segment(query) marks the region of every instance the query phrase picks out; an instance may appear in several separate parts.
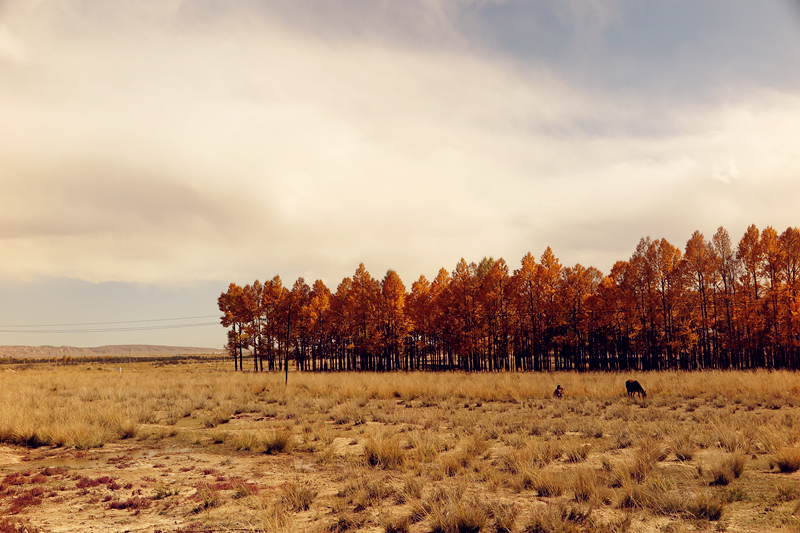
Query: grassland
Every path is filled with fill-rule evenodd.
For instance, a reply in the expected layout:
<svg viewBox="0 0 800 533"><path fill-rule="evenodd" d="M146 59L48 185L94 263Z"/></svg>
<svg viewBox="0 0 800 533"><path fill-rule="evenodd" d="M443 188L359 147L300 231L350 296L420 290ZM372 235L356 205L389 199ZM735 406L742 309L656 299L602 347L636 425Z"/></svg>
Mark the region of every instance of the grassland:
<svg viewBox="0 0 800 533"><path fill-rule="evenodd" d="M236 373L197 363L188 365L83 366L77 367L38 366L0 371L0 518L0 532L134 531L189 532L217 531L372 532L581 532L800 531L800 374L785 371L621 374L512 373L504 374L290 374L288 387L279 374ZM623 385L626 378L637 378L648 392L646 399L628 399ZM563 400L550 396L557 383L566 389Z"/></svg>

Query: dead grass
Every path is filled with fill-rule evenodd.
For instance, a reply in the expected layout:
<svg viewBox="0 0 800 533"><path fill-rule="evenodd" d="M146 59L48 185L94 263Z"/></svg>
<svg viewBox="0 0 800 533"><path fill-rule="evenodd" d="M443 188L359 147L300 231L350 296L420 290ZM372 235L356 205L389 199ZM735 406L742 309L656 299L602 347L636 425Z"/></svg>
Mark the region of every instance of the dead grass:
<svg viewBox="0 0 800 533"><path fill-rule="evenodd" d="M283 494L283 498L286 503L287 507L293 511L307 511L311 506L318 495L319 491L313 483L307 480L289 482L282 487Z"/></svg>
<svg viewBox="0 0 800 533"><path fill-rule="evenodd" d="M744 472L747 461L747 457L741 452L726 454L724 456L717 458L709 469L712 479L710 484L725 486L741 476Z"/></svg>
<svg viewBox="0 0 800 533"><path fill-rule="evenodd" d="M430 533L478 533L489 525L492 515L483 499L473 498L468 499L446 498L437 501L428 512Z"/></svg>
<svg viewBox="0 0 800 533"><path fill-rule="evenodd" d="M364 444L364 456L368 465L386 469L399 469L405 464L405 450L402 448L398 437L394 435L388 435L381 432L370 437Z"/></svg>
<svg viewBox="0 0 800 533"><path fill-rule="evenodd" d="M785 447L779 450L773 455L771 459L781 472L790 473L800 470L800 447Z"/></svg>
<svg viewBox="0 0 800 533"><path fill-rule="evenodd" d="M0 443L27 460L0 466L0 516L19 516L27 531L35 531L40 516L64 515L65 531L85 531L88 516L73 519L68 509L87 509L97 521L103 513L147 518L167 533L181 530L294 531L484 532L561 531L601 532L652 531L667 518L674 532L707 529L712 521L736 531L744 517L756 517L755 531L793 527L800 482L786 473L800 471L800 406L791 402L800 391L800 376L782 372L650 373L636 376L649 391L646 401L627 399L621 374L292 374L287 388L280 375L140 367L124 374L100 368L40 367L0 376ZM100 461L79 476L69 468L45 463L53 457L98 457L115 449L115 462ZM559 402L550 397L556 381L568 394Z"/></svg>

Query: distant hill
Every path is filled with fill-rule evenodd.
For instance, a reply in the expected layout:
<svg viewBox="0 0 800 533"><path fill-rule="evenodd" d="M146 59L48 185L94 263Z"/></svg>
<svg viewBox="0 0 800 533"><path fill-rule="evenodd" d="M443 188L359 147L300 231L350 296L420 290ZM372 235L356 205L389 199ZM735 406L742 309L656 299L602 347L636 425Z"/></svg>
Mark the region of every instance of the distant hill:
<svg viewBox="0 0 800 533"><path fill-rule="evenodd" d="M135 345L111 345L95 347L51 346L0 346L0 357L26 357L31 358L40 357L45 358L66 356L70 357L93 356L160 356L194 354L207 354L222 353L223 349L217 348L189 347L133 344Z"/></svg>

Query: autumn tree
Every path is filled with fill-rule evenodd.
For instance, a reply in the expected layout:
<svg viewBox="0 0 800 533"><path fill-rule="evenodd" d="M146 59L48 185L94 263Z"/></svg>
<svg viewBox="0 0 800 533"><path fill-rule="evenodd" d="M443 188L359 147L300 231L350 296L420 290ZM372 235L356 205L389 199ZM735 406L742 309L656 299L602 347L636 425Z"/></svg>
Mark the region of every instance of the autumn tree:
<svg viewBox="0 0 800 533"><path fill-rule="evenodd" d="M235 283L231 283L227 291L221 294L218 300L218 307L222 314L220 320L223 327L230 327L231 329L228 335L228 342L227 347L228 351L234 358L235 366L235 370L243 369L243 349L248 348L247 337L244 332L243 328L247 320L245 307L243 303L243 289Z"/></svg>
<svg viewBox="0 0 800 533"><path fill-rule="evenodd" d="M434 369L451 369L455 367L453 347L450 341L454 336L455 325L448 314L450 287L452 279L450 274L445 268L441 268L431 284L430 290L432 303L431 309L432 313L431 322L435 332L433 343Z"/></svg>
<svg viewBox="0 0 800 533"><path fill-rule="evenodd" d="M763 367L766 362L763 343L763 317L759 311L761 294L762 266L764 256L759 232L755 225L750 225L738 244L737 251L737 259L741 265L741 275L739 279L742 289L741 308L738 316L743 339L743 349L746 366L750 368L755 367Z"/></svg>
<svg viewBox="0 0 800 533"><path fill-rule="evenodd" d="M540 327L539 302L537 280L536 274L538 266L534 257L529 252L521 259L521 267L515 270L511 279L513 303L517 312L518 320L517 334L514 341L515 369L522 370L542 370L543 367L539 358L535 356L534 344L541 334Z"/></svg>
<svg viewBox="0 0 800 533"><path fill-rule="evenodd" d="M732 245L729 233L723 227L719 227L711 242L714 251L716 272L719 282L715 289L714 306L722 317L716 321L715 328L719 342L720 359L719 367L724 368L742 368L743 363L737 323L738 305L737 297L738 289L738 280L741 274L741 268Z"/></svg>
<svg viewBox="0 0 800 533"><path fill-rule="evenodd" d="M716 346L716 336L712 336L712 331L716 332L716 327L712 329L712 325L716 326L716 313L713 307L713 291L717 284L717 259L715 249L704 237L699 231L695 231L686 245L684 258L687 280L691 288L687 293L688 306L691 313L692 329L698 340L699 351L695 355L695 359L689 363L689 368L709 368L718 366L713 350Z"/></svg>
<svg viewBox="0 0 800 533"><path fill-rule="evenodd" d="M451 328L448 332L448 343L453 347L457 360L457 367L463 370L477 370L479 365L476 355L479 332L480 311L478 301L479 288L476 276L477 265L473 263L469 264L462 258L452 273L452 278L446 296L448 320L451 324Z"/></svg>
<svg viewBox="0 0 800 533"><path fill-rule="evenodd" d="M602 273L593 267L586 268L577 263L574 267L565 268L562 273L561 296L564 313L564 327L562 344L563 358L565 367L577 370L586 370L597 366L592 355L594 348L590 343L590 337L595 318L592 312L592 307L588 305L589 299L595 295L603 278Z"/></svg>
<svg viewBox="0 0 800 533"><path fill-rule="evenodd" d="M381 329L379 339L382 358L379 362L378 370L408 370L409 365L405 357L405 340L410 328L405 310L406 290L404 284L395 270L389 270L380 285L380 297L378 307L378 313Z"/></svg>
<svg viewBox="0 0 800 533"><path fill-rule="evenodd" d="M595 368L603 370L619 370L638 367L638 361L632 349L632 340L637 336L638 328L636 299L630 290L629 278L630 264L626 261L617 261L609 274L600 281L594 294L589 297L586 304L590 311L592 322L591 333L595 362Z"/></svg>
<svg viewBox="0 0 800 533"><path fill-rule="evenodd" d="M563 319L563 313L562 300L559 295L563 267L552 251L550 247L547 247L541 257L536 269L535 282L537 293L537 302L539 310L542 341L539 346L539 355L543 361L543 369L551 369L551 357L557 371L567 365L556 352L557 345L555 341L559 335Z"/></svg>
<svg viewBox="0 0 800 533"><path fill-rule="evenodd" d="M782 277L784 281L783 296L781 300L781 306L783 318L782 322L785 326L784 341L786 348L786 366L790 368L797 368L800 363L800 355L797 350L800 346L800 302L798 302L798 293L800 293L800 229L789 227L780 235L780 244L783 251Z"/></svg>
<svg viewBox="0 0 800 533"><path fill-rule="evenodd" d="M429 369L429 359L435 350L436 331L434 325L435 314L432 288L430 283L423 274L419 279L412 284L411 292L407 295L405 309L412 341L409 347L410 355L410 370L420 370Z"/></svg>
<svg viewBox="0 0 800 533"><path fill-rule="evenodd" d="M332 296L330 291L321 280L316 280L313 285L309 294L308 304L305 309L305 319L308 323L309 337L311 345L311 370L323 369L328 371L333 355L333 336L331 318L331 304Z"/></svg>
<svg viewBox="0 0 800 533"><path fill-rule="evenodd" d="M484 258L478 266L477 273L480 286L479 293L479 302L482 313L484 333L483 339L485 363L488 370L506 370L510 369L511 342L516 314L513 304L513 285L510 278L508 266L503 258L496 260L489 258Z"/></svg>

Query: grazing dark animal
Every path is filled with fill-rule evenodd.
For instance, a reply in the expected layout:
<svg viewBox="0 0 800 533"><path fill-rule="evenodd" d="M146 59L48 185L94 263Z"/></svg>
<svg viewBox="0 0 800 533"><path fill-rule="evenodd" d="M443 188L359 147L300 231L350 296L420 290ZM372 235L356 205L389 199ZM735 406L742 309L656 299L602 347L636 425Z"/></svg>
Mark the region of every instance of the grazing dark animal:
<svg viewBox="0 0 800 533"><path fill-rule="evenodd" d="M645 397L647 396L646 392L639 383L638 381L632 380L627 380L625 384L626 386L627 393L629 397L634 397L637 393L641 397Z"/></svg>
<svg viewBox="0 0 800 533"><path fill-rule="evenodd" d="M556 398L561 398L563 397L564 389L559 385L558 385L553 394L553 397Z"/></svg>

